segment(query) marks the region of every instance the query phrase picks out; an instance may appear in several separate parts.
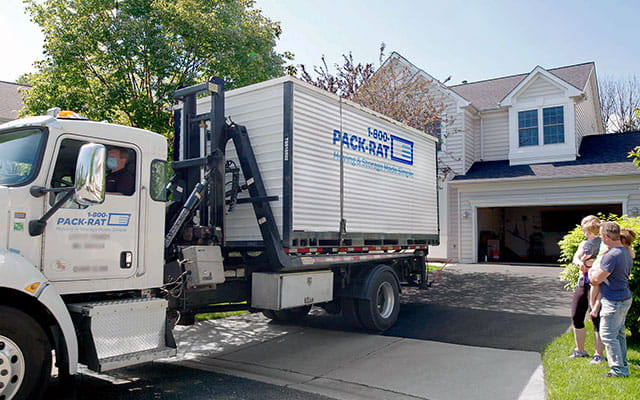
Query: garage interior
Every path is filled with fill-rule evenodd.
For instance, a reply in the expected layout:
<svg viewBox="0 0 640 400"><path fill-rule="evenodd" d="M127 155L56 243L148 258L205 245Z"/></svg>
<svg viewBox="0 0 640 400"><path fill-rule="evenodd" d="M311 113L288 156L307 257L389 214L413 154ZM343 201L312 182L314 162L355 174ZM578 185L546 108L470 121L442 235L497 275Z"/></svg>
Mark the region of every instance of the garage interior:
<svg viewBox="0 0 640 400"><path fill-rule="evenodd" d="M557 264L560 253L558 243L564 235L578 225L584 216L600 213L622 215L622 204L590 204L588 205L549 206L477 208L477 215L478 229L477 236L479 241L478 248L478 262L536 263L541 264Z"/></svg>

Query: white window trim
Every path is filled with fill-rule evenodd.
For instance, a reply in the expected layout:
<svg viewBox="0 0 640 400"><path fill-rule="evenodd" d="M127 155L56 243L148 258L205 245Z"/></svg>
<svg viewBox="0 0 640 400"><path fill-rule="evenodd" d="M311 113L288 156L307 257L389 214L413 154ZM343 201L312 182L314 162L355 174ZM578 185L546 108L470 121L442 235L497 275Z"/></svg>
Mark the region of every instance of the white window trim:
<svg viewBox="0 0 640 400"><path fill-rule="evenodd" d="M509 108L509 157L510 165L517 165L567 161L576 160L577 151L576 147L575 106L574 99L581 95L581 91L565 82L538 66L517 86L502 100L501 105ZM544 144L543 108L564 106L564 143ZM538 128L539 142L537 146L529 146L519 147L519 140L518 112L538 109L539 124ZM562 94L551 94L520 100L520 96L538 79L545 79L554 86L561 90Z"/></svg>
<svg viewBox="0 0 640 400"><path fill-rule="evenodd" d="M566 98L561 101L557 98L552 101L545 101L541 98L535 105L530 102L522 104L517 104L509 109L509 129L510 133L509 154L510 165L517 165L576 160L575 137L575 104L570 99ZM564 143L544 144L543 109L548 108L558 107L563 106L564 128ZM538 145L526 146L519 147L519 123L518 112L533 110L538 110Z"/></svg>
<svg viewBox="0 0 640 400"><path fill-rule="evenodd" d="M544 110L547 109L561 107L563 108L563 128L567 126L564 120L564 104L561 105L537 107L529 109L519 110L516 115L518 119L518 147L526 147L545 146L549 146L555 144L566 144L566 132L563 133L563 143L558 143L544 144ZM538 136L538 144L534 145L520 146L520 135L519 116L520 112L533 111L535 110L537 111L537 125L536 125Z"/></svg>

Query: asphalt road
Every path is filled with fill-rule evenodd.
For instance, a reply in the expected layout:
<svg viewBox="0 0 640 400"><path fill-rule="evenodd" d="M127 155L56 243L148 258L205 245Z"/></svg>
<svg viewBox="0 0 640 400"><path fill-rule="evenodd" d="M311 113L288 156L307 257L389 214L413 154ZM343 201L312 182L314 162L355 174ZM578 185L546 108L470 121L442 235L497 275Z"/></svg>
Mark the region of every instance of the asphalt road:
<svg viewBox="0 0 640 400"><path fill-rule="evenodd" d="M78 375L74 394L70 393L69 388L63 388L53 379L45 399L70 400L74 398L78 400L196 400L304 400L327 400L327 397L284 387L186 367L186 366L156 363L121 369L107 377L103 376L99 378L87 375Z"/></svg>
<svg viewBox="0 0 640 400"><path fill-rule="evenodd" d="M76 400L149 399L222 399L288 399L373 398L377 392L378 398L429 399L455 396L490 395L491 391L476 391L485 382L506 386L496 392L494 398L517 398L539 361L517 364L523 359L542 350L545 345L568 329L571 293L564 291L558 277L560 269L555 267L488 265L455 265L446 268L431 288L425 291L405 287L398 324L382 335L352 329L338 317L314 310L303 323L292 325L275 324L258 315L247 315L180 328L176 333L180 350L177 362L159 362L115 371L108 376L94 377L81 374L76 385ZM520 376L494 376L482 368L491 369L493 364L504 368L525 370ZM304 337L313 337L314 343L325 341L326 354L310 348ZM54 380L46 399L63 399L61 389ZM426 366L442 365L448 371L440 372L420 372L421 356ZM459 388L461 380L472 382L469 389ZM381 355L386 353L384 365L380 365Z"/></svg>

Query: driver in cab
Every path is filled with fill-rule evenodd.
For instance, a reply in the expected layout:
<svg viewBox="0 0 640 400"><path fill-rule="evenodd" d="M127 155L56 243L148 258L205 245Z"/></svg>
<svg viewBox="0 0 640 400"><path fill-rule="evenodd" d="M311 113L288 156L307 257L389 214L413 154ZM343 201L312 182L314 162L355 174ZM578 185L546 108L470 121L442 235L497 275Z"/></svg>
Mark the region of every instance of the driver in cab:
<svg viewBox="0 0 640 400"><path fill-rule="evenodd" d="M107 169L111 171L106 175L106 192L109 194L124 195L128 196L132 195L135 189L135 180L133 175L125 168L129 159L129 154L126 149L114 147L109 150L108 153L106 163Z"/></svg>

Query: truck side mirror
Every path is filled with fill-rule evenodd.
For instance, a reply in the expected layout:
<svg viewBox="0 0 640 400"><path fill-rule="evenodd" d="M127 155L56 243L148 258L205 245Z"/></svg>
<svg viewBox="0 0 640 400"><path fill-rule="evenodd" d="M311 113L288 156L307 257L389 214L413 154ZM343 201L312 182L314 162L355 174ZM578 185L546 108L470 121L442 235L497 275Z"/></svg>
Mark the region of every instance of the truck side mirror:
<svg viewBox="0 0 640 400"><path fill-rule="evenodd" d="M79 151L76 168L75 177L75 201L82 205L90 205L103 203L105 198L105 171L106 149L104 145L91 143L82 146Z"/></svg>

